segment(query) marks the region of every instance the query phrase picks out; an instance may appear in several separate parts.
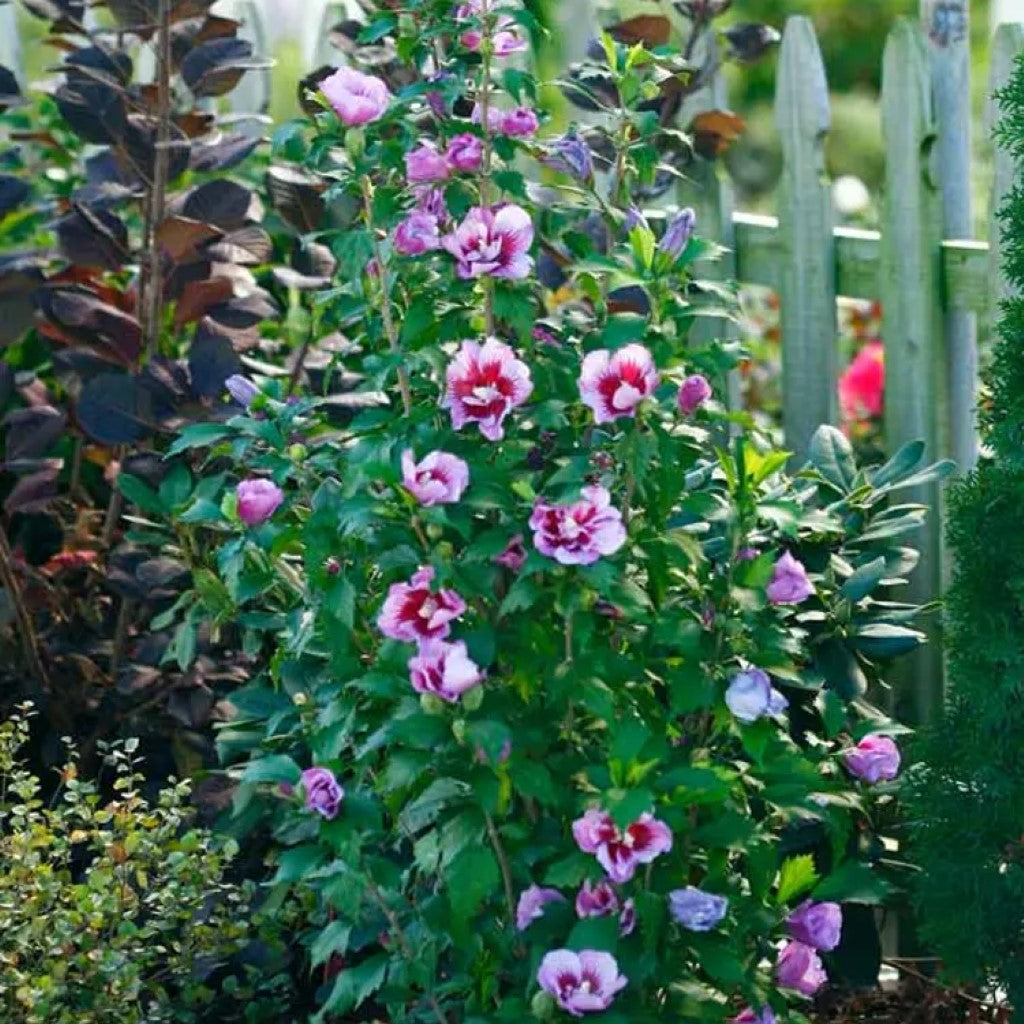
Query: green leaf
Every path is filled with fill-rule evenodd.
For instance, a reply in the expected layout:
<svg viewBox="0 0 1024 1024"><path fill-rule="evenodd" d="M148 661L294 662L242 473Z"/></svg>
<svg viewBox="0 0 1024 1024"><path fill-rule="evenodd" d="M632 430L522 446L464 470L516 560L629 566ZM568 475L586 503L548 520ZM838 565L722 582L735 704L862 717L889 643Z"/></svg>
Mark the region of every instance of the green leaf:
<svg viewBox="0 0 1024 1024"><path fill-rule="evenodd" d="M887 659L896 657L914 650L924 642L926 636L918 631L901 626L884 623L871 623L860 628L851 639L850 644L868 657Z"/></svg>
<svg viewBox="0 0 1024 1024"><path fill-rule="evenodd" d="M857 473L857 469L852 447L844 434L834 427L823 425L817 430L812 438L809 455L811 464L824 478L844 494L850 491Z"/></svg>
<svg viewBox="0 0 1024 1024"><path fill-rule="evenodd" d="M922 440L913 440L901 446L898 450L884 465L869 473L869 480L875 488L881 488L886 485L900 480L913 471L920 463L924 455L926 446Z"/></svg>
<svg viewBox="0 0 1024 1024"><path fill-rule="evenodd" d="M532 607L540 596L540 592L533 580L527 577L520 577L511 586L499 610L499 617L503 618L515 612L525 611Z"/></svg>
<svg viewBox="0 0 1024 1024"><path fill-rule="evenodd" d="M296 784L300 781L301 770L298 764L288 755L275 754L253 760L246 767L240 781L247 783L285 783Z"/></svg>
<svg viewBox="0 0 1024 1024"><path fill-rule="evenodd" d="M325 848L316 843L307 843L285 850L278 859L278 869L273 879L272 885L282 882L294 882L304 877L316 868L322 865L327 858L328 852Z"/></svg>
<svg viewBox="0 0 1024 1024"><path fill-rule="evenodd" d="M705 972L716 982L724 986L733 986L742 985L748 981L748 973L744 963L732 946L725 938L717 935L697 935L687 934L688 944L694 949L697 961Z"/></svg>
<svg viewBox="0 0 1024 1024"><path fill-rule="evenodd" d="M221 424L205 423L191 424L183 429L167 451L167 458L186 450L198 447L209 447L231 436L231 431Z"/></svg>
<svg viewBox="0 0 1024 1024"><path fill-rule="evenodd" d="M315 1024L322 1024L329 1016L332 1020L350 1013L356 1009L375 992L381 988L386 980L389 962L388 954L377 954L362 962L339 973L327 1001L318 1013L312 1019Z"/></svg>
<svg viewBox="0 0 1024 1024"><path fill-rule="evenodd" d="M883 902L892 890L891 885L877 876L869 865L858 861L847 861L825 878L814 890L814 899L819 900L828 900L875 904Z"/></svg>
<svg viewBox="0 0 1024 1024"><path fill-rule="evenodd" d="M887 564L885 557L879 556L870 562L858 568L845 582L840 589L841 596L850 601L856 603L870 594L886 575Z"/></svg>
<svg viewBox="0 0 1024 1024"><path fill-rule="evenodd" d="M448 894L453 914L459 919L464 921L474 915L485 899L498 888L500 877L498 865L489 846L478 845L465 848L451 862L447 873L448 881Z"/></svg>
<svg viewBox="0 0 1024 1024"><path fill-rule="evenodd" d="M133 504L145 512L162 518L164 514L164 507L156 492L141 480L133 476L123 473L117 475L116 483L118 490Z"/></svg>
<svg viewBox="0 0 1024 1024"><path fill-rule="evenodd" d="M813 855L807 854L789 858L784 861L780 870L779 882L776 899L779 905L784 905L811 889L819 879Z"/></svg>
<svg viewBox="0 0 1024 1024"><path fill-rule="evenodd" d="M591 949L615 953L618 944L620 928L620 923L617 915L607 915L609 916L584 918L575 925L566 942L566 948L576 951Z"/></svg>
<svg viewBox="0 0 1024 1024"><path fill-rule="evenodd" d="M352 928L349 924L339 920L333 920L320 933L310 946L310 955L313 968L327 962L334 953L344 954L347 950Z"/></svg>

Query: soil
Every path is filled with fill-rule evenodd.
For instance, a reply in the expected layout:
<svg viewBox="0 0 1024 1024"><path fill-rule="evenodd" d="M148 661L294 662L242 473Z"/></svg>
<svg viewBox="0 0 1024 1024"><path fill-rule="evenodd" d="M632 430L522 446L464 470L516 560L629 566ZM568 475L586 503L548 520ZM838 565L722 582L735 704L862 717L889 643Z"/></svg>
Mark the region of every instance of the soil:
<svg viewBox="0 0 1024 1024"><path fill-rule="evenodd" d="M811 1018L815 1024L1011 1024L1008 1008L986 1003L965 993L942 987L924 978L907 977L897 989L860 992L826 991L817 999Z"/></svg>

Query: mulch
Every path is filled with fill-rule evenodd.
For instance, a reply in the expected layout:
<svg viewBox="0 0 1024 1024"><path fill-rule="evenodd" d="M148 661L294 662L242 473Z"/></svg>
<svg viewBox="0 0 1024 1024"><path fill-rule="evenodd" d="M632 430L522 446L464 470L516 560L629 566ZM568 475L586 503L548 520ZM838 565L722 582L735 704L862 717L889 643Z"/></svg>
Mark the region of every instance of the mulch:
<svg viewBox="0 0 1024 1024"><path fill-rule="evenodd" d="M815 1024L1010 1024L1009 1008L988 1003L969 994L944 987L925 977L904 974L898 987L892 989L850 992L827 990L817 998L811 1018Z"/></svg>

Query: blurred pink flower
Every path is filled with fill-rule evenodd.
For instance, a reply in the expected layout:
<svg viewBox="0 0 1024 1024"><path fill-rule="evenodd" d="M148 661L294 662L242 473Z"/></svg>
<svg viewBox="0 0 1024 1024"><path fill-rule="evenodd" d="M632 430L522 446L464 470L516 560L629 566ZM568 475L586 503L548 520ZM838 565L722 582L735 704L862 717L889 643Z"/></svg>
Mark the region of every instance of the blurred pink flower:
<svg viewBox="0 0 1024 1024"><path fill-rule="evenodd" d="M503 57L527 48L527 41L515 20L510 15L498 15L490 33L494 57ZM457 8L456 16L459 21L474 20L479 21L484 12L484 0L470 0ZM483 40L482 26L478 24L466 29L461 36L461 42L468 49L475 51L479 50ZM489 12L494 10L498 0L492 0L488 7Z"/></svg>
<svg viewBox="0 0 1024 1024"><path fill-rule="evenodd" d="M708 381L704 376L697 374L686 378L680 387L677 398L677 403L681 413L685 415L691 415L701 407L712 397L713 391Z"/></svg>
<svg viewBox="0 0 1024 1024"><path fill-rule="evenodd" d="M528 366L517 358L513 350L504 343L492 338L482 344L465 340L447 370L447 389L441 405L451 411L453 427L458 431L468 422L476 423L484 437L495 442L504 436L503 423L510 411L526 401L533 389Z"/></svg>
<svg viewBox="0 0 1024 1024"><path fill-rule="evenodd" d="M828 980L822 962L814 949L796 940L790 942L780 951L776 966L776 978L779 985L808 996L812 995Z"/></svg>
<svg viewBox="0 0 1024 1024"><path fill-rule="evenodd" d="M473 207L452 233L444 237L443 245L458 261L458 275L464 279L489 276L500 278L519 279L528 277L534 263L529 253L534 237L534 229L529 214L519 206L510 204L493 208Z"/></svg>
<svg viewBox="0 0 1024 1024"><path fill-rule="evenodd" d="M523 542L523 534L516 534L509 542L503 552L493 559L496 563L517 573L525 563L527 556L527 552Z"/></svg>
<svg viewBox="0 0 1024 1024"><path fill-rule="evenodd" d="M351 68L342 67L320 83L320 89L343 124L349 127L361 126L381 118L389 105L391 95L384 81Z"/></svg>
<svg viewBox="0 0 1024 1024"><path fill-rule="evenodd" d="M416 692L436 696L449 703L456 703L463 694L483 682L483 672L469 656L465 642L448 643L441 640L429 640L422 643L417 654L408 661L411 683Z"/></svg>
<svg viewBox="0 0 1024 1024"><path fill-rule="evenodd" d="M412 450L406 450L402 456L403 485L424 507L458 502L469 483L469 468L465 461L449 453L438 451L430 452L417 464Z"/></svg>
<svg viewBox="0 0 1024 1024"><path fill-rule="evenodd" d="M240 482L236 489L238 517L248 526L257 526L269 520L284 500L284 493L276 484L266 479L253 479Z"/></svg>
<svg viewBox="0 0 1024 1024"><path fill-rule="evenodd" d="M877 734L868 734L856 746L848 749L842 755L845 767L854 776L870 784L875 784L881 781L891 781L897 777L901 761L899 749L893 739Z"/></svg>
<svg viewBox="0 0 1024 1024"><path fill-rule="evenodd" d="M626 543L627 535L620 511L611 506L610 493L602 486L590 486L582 489L580 501L565 505L554 505L539 501L535 505L529 524L534 533L534 544L538 551L564 565L589 565L619 550Z"/></svg>
<svg viewBox="0 0 1024 1024"><path fill-rule="evenodd" d="M814 593L814 588L808 577L804 565L787 550L777 561L773 569L773 575L765 590L771 604L778 605L800 604Z"/></svg>
<svg viewBox="0 0 1024 1024"><path fill-rule="evenodd" d="M394 244L396 251L405 256L417 256L440 248L441 240L438 218L431 213L415 210L397 226L394 237Z"/></svg>
<svg viewBox="0 0 1024 1024"><path fill-rule="evenodd" d="M481 168L483 156L483 141L479 136L469 133L463 133L451 138L447 148L447 158L452 167L461 172L468 173L475 173Z"/></svg>
<svg viewBox="0 0 1024 1024"><path fill-rule="evenodd" d="M533 136L537 132L540 123L537 114L531 109L527 107L519 107L502 115L501 130L507 136L525 138Z"/></svg>
<svg viewBox="0 0 1024 1024"><path fill-rule="evenodd" d="M641 401L653 394L660 381L659 375L650 352L642 345L630 344L614 352L603 350L589 353L584 359L579 380L579 389L582 401L594 411L596 424L611 422L620 417L633 417Z"/></svg>
<svg viewBox="0 0 1024 1024"><path fill-rule="evenodd" d="M423 142L416 149L412 150L405 155L407 177L410 182L420 184L442 181L449 177L451 169L445 155L439 152L432 142Z"/></svg>
<svg viewBox="0 0 1024 1024"><path fill-rule="evenodd" d="M521 893L516 910L516 926L519 931L524 931L535 921L540 919L543 915L543 909L546 904L552 902L565 902L565 897L555 889L532 885Z"/></svg>
<svg viewBox="0 0 1024 1024"><path fill-rule="evenodd" d="M847 420L859 420L881 416L884 406L884 391L885 377L883 344L879 341L871 341L863 347L840 377L838 389L842 416Z"/></svg>
<svg viewBox="0 0 1024 1024"><path fill-rule="evenodd" d="M446 638L450 632L450 622L460 617L466 610L466 603L454 590L446 589L433 594L431 587L435 574L433 567L420 568L408 582L395 584L391 586L377 621L378 627L385 636L407 642L423 642Z"/></svg>

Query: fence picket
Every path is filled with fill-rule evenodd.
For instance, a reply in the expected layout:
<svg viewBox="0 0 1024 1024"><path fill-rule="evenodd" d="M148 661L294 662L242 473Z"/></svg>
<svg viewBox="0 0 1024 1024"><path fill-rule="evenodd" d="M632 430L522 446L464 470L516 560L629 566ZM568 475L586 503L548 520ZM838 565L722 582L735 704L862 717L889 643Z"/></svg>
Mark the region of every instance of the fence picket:
<svg viewBox="0 0 1024 1024"><path fill-rule="evenodd" d="M6 67L13 72L20 85L24 86L22 60L22 50L19 26L18 8L13 0L0 5L0 64Z"/></svg>
<svg viewBox="0 0 1024 1024"><path fill-rule="evenodd" d="M901 18L887 40L883 61L882 121L887 159L883 215L881 292L886 363L886 433L890 451L915 438L924 440L930 458L948 457L948 397L942 310L942 227L941 198L933 172L936 132L927 46L920 27ZM920 562L911 577L905 599L927 604L941 594L943 577L941 491L935 484L908 492L905 500L929 505L927 527L914 537L920 549ZM920 723L929 719L942 703L942 656L934 623L928 645L907 659L901 695L903 720Z"/></svg>
<svg viewBox="0 0 1024 1024"><path fill-rule="evenodd" d="M1001 261L1002 239L1002 224L997 214L1015 182L1019 170L1013 155L996 143L993 155L993 168L992 199L990 204L989 247L990 317L995 321L999 302L1010 296L1010 290ZM991 134L1000 113L993 95L1006 85L1019 55L1024 52L1024 24L1008 23L999 26L992 41L990 73L988 83L989 102L986 112L986 127Z"/></svg>
<svg viewBox="0 0 1024 1024"><path fill-rule="evenodd" d="M928 39L933 99L937 129L937 147L942 203L944 236L948 239L968 239L973 233L971 169L970 0L921 0L922 23ZM951 305L946 311L944 327L950 395L949 403L951 454L963 471L974 465L977 453L977 353L975 316Z"/></svg>
<svg viewBox="0 0 1024 1024"><path fill-rule="evenodd" d="M780 192L780 235L782 262L780 287L785 439L798 464L804 461L811 438L819 425L836 421L837 339L836 308L836 265L832 202L826 179L824 143L830 126L828 87L823 63L811 19L801 16L788 18L780 52L775 109L784 160Z"/></svg>

